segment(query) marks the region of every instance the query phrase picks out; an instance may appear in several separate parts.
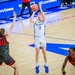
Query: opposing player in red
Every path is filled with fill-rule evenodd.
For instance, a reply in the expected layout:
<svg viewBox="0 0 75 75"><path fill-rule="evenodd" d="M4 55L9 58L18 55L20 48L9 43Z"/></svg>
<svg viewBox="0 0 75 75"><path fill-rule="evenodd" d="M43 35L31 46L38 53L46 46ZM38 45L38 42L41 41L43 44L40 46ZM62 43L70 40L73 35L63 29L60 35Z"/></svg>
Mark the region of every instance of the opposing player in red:
<svg viewBox="0 0 75 75"><path fill-rule="evenodd" d="M14 11L14 18L9 30L8 33L6 33L4 28L0 28L0 64L1 66L3 62L8 65L12 67L14 70L14 75L19 75L18 72L18 68L16 64L14 59L10 56L9 51L9 37L11 33L15 23L16 17L16 13Z"/></svg>
<svg viewBox="0 0 75 75"><path fill-rule="evenodd" d="M20 15L21 18L26 7L28 7L29 12L30 16L31 16L33 12L32 11L31 7L30 6L30 0L22 0L22 9Z"/></svg>
<svg viewBox="0 0 75 75"><path fill-rule="evenodd" d="M72 48L69 48L68 53L68 57L67 55L62 66L62 70L61 68L62 71L62 74L65 75L66 75L65 67L66 67L68 60L75 68L75 48L74 47L70 47Z"/></svg>

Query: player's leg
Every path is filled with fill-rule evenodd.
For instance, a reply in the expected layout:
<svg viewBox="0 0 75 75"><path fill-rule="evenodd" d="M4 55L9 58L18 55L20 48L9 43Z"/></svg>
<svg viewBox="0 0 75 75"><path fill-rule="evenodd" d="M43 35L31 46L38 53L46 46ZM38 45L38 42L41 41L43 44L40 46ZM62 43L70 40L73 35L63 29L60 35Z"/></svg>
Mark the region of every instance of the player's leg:
<svg viewBox="0 0 75 75"><path fill-rule="evenodd" d="M20 15L21 18L22 16L22 15L25 9L26 5L25 3L22 3L22 9Z"/></svg>
<svg viewBox="0 0 75 75"><path fill-rule="evenodd" d="M46 42L45 37L41 37L41 43L42 51L44 59L44 62L47 63L47 59L46 50ZM47 64L46 63L46 65L47 65Z"/></svg>
<svg viewBox="0 0 75 75"><path fill-rule="evenodd" d="M33 12L32 11L31 7L30 6L30 2L28 2L27 5L29 12L30 16L31 16Z"/></svg>
<svg viewBox="0 0 75 75"><path fill-rule="evenodd" d="M36 57L36 66L38 66L39 56L40 53L40 49L39 48L35 48L36 52L35 59Z"/></svg>
<svg viewBox="0 0 75 75"><path fill-rule="evenodd" d="M39 66L37 65L39 60L40 48L39 49L40 45L40 39L37 37L35 37L34 40L36 53L35 57L36 61L36 66Z"/></svg>
<svg viewBox="0 0 75 75"><path fill-rule="evenodd" d="M15 63L12 65L11 66L14 70L14 75L19 75L19 69L16 63Z"/></svg>
<svg viewBox="0 0 75 75"><path fill-rule="evenodd" d="M42 51L45 63L44 68L45 68L45 72L48 73L49 73L49 68L48 67L47 60L46 49L45 47L42 47Z"/></svg>
<svg viewBox="0 0 75 75"><path fill-rule="evenodd" d="M44 66L46 74L47 73L49 73L49 68L48 67L47 60L46 47L46 42L45 38L41 38L41 42L42 50L43 55L45 64Z"/></svg>
<svg viewBox="0 0 75 75"><path fill-rule="evenodd" d="M47 63L47 60L46 49L45 47L42 47L42 51L44 59L44 62ZM46 65L47 65L47 64L46 63Z"/></svg>
<svg viewBox="0 0 75 75"><path fill-rule="evenodd" d="M9 54L5 54L4 56L3 54L3 62L9 66L11 66L14 70L14 75L19 75L18 72L19 74L18 70L18 67L15 62L15 61Z"/></svg>
<svg viewBox="0 0 75 75"><path fill-rule="evenodd" d="M36 56L35 54L36 63L35 72L38 73L39 73L39 63L38 65L39 60L40 48L39 50L40 45L39 42L39 38L35 37L37 38L33 38L36 40L34 40L35 44Z"/></svg>
<svg viewBox="0 0 75 75"><path fill-rule="evenodd" d="M35 69L36 73L39 73L39 63L38 65L39 57L40 49L39 48L35 48L36 52L35 58L36 60L36 65Z"/></svg>

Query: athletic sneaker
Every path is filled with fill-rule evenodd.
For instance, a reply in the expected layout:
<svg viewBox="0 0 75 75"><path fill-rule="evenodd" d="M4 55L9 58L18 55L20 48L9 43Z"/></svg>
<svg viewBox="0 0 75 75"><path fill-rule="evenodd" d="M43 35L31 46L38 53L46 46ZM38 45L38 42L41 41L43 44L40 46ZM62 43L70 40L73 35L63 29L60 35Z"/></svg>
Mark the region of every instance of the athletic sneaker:
<svg viewBox="0 0 75 75"><path fill-rule="evenodd" d="M46 67L44 64L45 72L45 73L49 73L49 69L47 65Z"/></svg>
<svg viewBox="0 0 75 75"><path fill-rule="evenodd" d="M39 72L39 66L40 65L36 66L35 71L37 75Z"/></svg>

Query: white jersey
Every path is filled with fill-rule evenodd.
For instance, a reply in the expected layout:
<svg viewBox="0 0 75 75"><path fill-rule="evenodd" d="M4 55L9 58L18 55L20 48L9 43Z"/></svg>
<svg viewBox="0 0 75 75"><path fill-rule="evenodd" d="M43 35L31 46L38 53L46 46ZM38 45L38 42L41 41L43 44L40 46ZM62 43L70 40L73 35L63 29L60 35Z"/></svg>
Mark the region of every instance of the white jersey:
<svg viewBox="0 0 75 75"><path fill-rule="evenodd" d="M44 22L43 21L39 21L37 20L34 24L34 36L36 36L37 38L37 36L41 37L45 36L45 32L46 26Z"/></svg>

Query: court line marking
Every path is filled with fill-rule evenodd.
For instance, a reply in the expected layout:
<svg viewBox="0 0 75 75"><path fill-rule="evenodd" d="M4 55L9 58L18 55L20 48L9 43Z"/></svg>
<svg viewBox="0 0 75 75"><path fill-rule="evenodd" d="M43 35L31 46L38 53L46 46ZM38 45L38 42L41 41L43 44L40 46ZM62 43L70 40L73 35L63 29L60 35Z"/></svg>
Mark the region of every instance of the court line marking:
<svg viewBox="0 0 75 75"><path fill-rule="evenodd" d="M75 40L68 39L62 38L53 37L49 36L46 36L46 38L49 38L61 40L71 41L75 42ZM17 33L13 32L11 33L18 34L31 36L33 36L35 35L29 34ZM75 17L75 15L69 17L65 17L59 20L63 20Z"/></svg>
<svg viewBox="0 0 75 75"><path fill-rule="evenodd" d="M73 18L75 17L75 15L67 17L66 17L59 19L62 20Z"/></svg>
<svg viewBox="0 0 75 75"><path fill-rule="evenodd" d="M63 38L59 38L47 36L44 37L49 38L61 40L71 41L75 42L75 40L67 39ZM30 34L29 34L17 33L13 32L11 33L23 35L33 36L34 38L34 35Z"/></svg>

